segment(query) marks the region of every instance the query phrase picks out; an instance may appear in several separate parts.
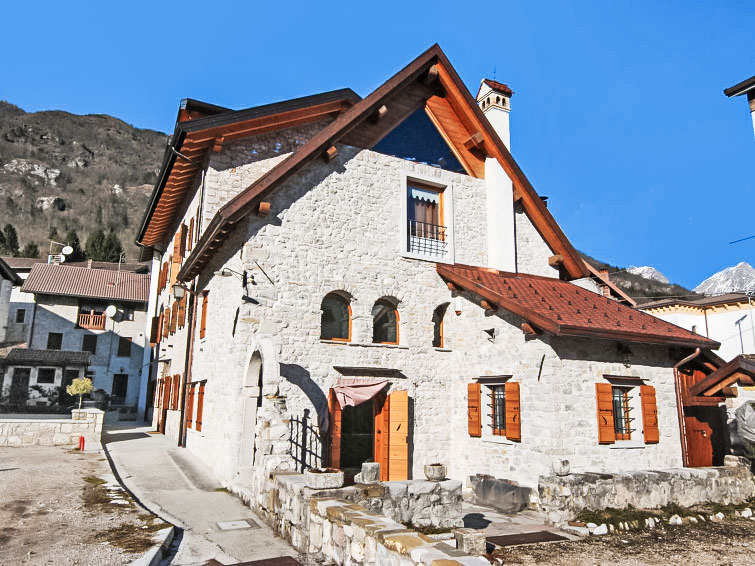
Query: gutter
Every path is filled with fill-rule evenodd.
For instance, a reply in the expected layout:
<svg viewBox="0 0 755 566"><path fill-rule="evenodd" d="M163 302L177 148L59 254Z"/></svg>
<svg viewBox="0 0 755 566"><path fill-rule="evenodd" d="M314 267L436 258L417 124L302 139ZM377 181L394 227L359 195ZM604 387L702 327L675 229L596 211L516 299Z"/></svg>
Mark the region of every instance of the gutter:
<svg viewBox="0 0 755 566"><path fill-rule="evenodd" d="M701 349L699 346L692 354L684 358L673 366L676 398L677 402L677 412L679 421L680 441L682 452L683 466L688 467L689 456L688 455L688 448L686 436L686 428L685 424L679 372L679 368L683 365L696 358L701 354Z"/></svg>

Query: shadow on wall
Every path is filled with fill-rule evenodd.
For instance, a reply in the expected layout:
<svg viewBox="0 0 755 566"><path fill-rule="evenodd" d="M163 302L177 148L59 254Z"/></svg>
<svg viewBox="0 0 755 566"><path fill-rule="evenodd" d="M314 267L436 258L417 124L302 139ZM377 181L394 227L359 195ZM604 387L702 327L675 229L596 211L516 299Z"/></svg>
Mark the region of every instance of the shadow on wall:
<svg viewBox="0 0 755 566"><path fill-rule="evenodd" d="M317 424L321 431L325 432L328 428L328 400L325 394L318 384L314 382L311 378L310 372L298 364L290 364L280 363L280 376L301 389L307 397L317 413Z"/></svg>

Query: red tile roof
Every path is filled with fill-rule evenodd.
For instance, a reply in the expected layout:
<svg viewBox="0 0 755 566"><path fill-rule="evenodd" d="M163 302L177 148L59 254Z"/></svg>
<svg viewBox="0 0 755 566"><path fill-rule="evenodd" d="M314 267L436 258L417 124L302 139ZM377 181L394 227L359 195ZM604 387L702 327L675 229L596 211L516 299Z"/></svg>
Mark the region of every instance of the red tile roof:
<svg viewBox="0 0 755 566"><path fill-rule="evenodd" d="M652 316L577 286L569 282L538 276L501 272L497 270L461 265L449 265L437 264L437 271L444 278L458 286L474 293L502 308L520 316L541 329L559 336L582 336L654 344L669 344L717 349L718 343Z"/></svg>
<svg viewBox="0 0 755 566"><path fill-rule="evenodd" d="M139 274L125 271L117 272L112 270L94 269L67 266L59 264L35 264L21 289L22 291L41 294L71 296L146 303L148 299L150 275L146 274Z"/></svg>
<svg viewBox="0 0 755 566"><path fill-rule="evenodd" d="M493 89L501 92L509 96L513 96L513 91L507 85L491 79L484 79L484 83Z"/></svg>

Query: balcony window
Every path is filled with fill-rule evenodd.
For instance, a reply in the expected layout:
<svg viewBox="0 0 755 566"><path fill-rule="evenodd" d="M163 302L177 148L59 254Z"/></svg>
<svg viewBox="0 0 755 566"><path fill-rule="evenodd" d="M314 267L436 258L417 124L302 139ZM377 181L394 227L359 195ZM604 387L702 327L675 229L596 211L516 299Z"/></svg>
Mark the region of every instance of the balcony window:
<svg viewBox="0 0 755 566"><path fill-rule="evenodd" d="M450 186L437 185L431 182L419 181L406 176L405 181L405 212L402 218L404 234L403 252L405 256L433 261L453 262L453 238L451 226L453 216L452 209L452 194Z"/></svg>

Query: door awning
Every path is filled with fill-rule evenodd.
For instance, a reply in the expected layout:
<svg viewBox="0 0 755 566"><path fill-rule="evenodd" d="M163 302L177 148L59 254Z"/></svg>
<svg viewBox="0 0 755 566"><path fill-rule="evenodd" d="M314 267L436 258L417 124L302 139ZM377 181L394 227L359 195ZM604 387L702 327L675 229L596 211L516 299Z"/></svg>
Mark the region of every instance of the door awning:
<svg viewBox="0 0 755 566"><path fill-rule="evenodd" d="M381 392L390 383L386 380L373 380L356 377L340 377L333 388L337 401L342 409L348 406L355 406L370 400Z"/></svg>

